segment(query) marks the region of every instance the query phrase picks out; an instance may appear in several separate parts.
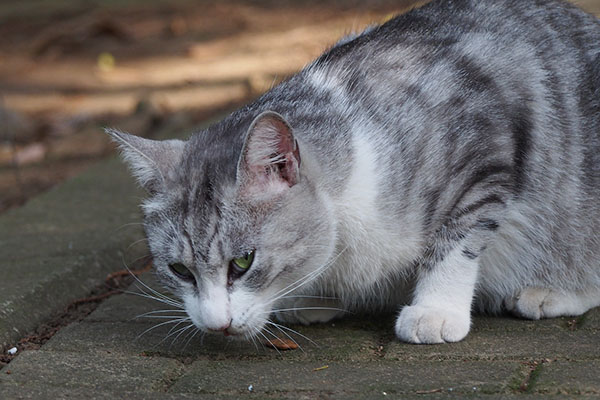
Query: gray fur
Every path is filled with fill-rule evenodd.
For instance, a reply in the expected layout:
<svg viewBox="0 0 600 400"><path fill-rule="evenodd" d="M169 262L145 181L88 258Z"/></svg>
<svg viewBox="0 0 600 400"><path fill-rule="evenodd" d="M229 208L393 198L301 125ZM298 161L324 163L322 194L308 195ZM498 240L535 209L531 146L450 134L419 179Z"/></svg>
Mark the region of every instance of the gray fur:
<svg viewBox="0 0 600 400"><path fill-rule="evenodd" d="M338 43L309 66L226 119L192 136L183 147L169 145L169 162L157 157L160 168L141 165L131 154L131 145L151 157L162 144L141 145L132 137L116 135L134 170L164 174L165 184L144 203L146 229L158 273L179 297L199 300L198 308L211 307L211 299L203 298L206 287L224 287L231 332L251 337L250 329L260 329L276 303L295 302L287 298L268 303L278 291L327 264L322 273L294 293L335 297L345 310L394 309L414 298L400 315L396 331L401 340L426 343L459 340L466 336L464 315L474 303L480 310L495 313L507 309L529 318L580 313L600 303L600 101L600 21L573 6L556 0L438 0ZM252 123L264 111L278 112L287 121L300 148L299 182L276 193L267 190L261 198L248 194L239 181L238 163ZM256 259L249 271L226 286L230 260L256 248ZM183 262L196 274L197 287L177 281L166 265L173 262ZM534 288L546 289L538 314L528 312ZM571 299L587 306L574 307L550 308L551 299ZM284 320L307 322L319 319L298 313L279 315ZM248 303L237 318L237 292ZM200 328L206 329L212 322L191 316ZM452 286L462 275L477 279ZM464 317L454 328L455 311ZM466 297L457 292L465 284Z"/></svg>

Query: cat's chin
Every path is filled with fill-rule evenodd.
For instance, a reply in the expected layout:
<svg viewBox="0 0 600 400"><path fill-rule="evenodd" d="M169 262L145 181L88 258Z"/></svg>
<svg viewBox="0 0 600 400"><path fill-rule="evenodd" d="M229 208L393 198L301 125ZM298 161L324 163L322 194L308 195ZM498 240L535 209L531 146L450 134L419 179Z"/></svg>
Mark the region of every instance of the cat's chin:
<svg viewBox="0 0 600 400"><path fill-rule="evenodd" d="M236 330L231 327L224 330L213 330L204 328L202 331L213 336L224 336L231 340L242 341L251 341L254 336L252 334L250 330Z"/></svg>

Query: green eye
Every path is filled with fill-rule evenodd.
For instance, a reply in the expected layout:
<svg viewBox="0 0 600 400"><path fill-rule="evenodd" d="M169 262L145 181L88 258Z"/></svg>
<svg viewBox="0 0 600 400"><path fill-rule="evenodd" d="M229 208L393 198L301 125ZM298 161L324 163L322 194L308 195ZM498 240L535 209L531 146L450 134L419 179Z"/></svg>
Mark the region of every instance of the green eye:
<svg viewBox="0 0 600 400"><path fill-rule="evenodd" d="M251 266L254 258L254 250L247 253L246 253L244 257L236 258L232 259L233 266L237 268L239 272L244 272L248 270Z"/></svg>
<svg viewBox="0 0 600 400"><path fill-rule="evenodd" d="M192 272L184 265L180 263L172 263L174 264L169 264L169 267L172 272L177 276L183 280L196 283L195 282L195 278Z"/></svg>

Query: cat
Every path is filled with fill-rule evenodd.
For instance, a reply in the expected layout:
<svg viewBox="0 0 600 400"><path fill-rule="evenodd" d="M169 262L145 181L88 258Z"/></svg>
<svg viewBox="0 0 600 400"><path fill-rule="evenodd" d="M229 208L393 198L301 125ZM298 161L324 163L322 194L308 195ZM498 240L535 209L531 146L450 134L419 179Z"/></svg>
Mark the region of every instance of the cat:
<svg viewBox="0 0 600 400"><path fill-rule="evenodd" d="M250 339L260 334L271 317L290 323L326 322L349 311L399 310L394 329L399 340L414 343L459 342L470 331L472 310L495 314L507 311L530 320L580 314L600 304L600 20L560 0L436 0L384 23L341 40L308 66L225 119L191 136L188 140L153 141L108 129L140 185L150 194L142 205L146 233L158 277L180 298L192 322L201 330Z"/></svg>

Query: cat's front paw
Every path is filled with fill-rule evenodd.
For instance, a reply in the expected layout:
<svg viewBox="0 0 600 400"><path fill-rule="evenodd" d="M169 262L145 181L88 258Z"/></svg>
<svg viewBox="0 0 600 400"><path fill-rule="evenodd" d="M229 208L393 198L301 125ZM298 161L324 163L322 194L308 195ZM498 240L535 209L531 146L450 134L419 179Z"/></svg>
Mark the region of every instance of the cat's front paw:
<svg viewBox="0 0 600 400"><path fill-rule="evenodd" d="M442 308L414 305L404 307L400 313L396 322L395 331L398 338L403 341L420 344L429 344L449 342L456 342L465 338L469 331L470 327L470 312L465 313L447 310Z"/></svg>

